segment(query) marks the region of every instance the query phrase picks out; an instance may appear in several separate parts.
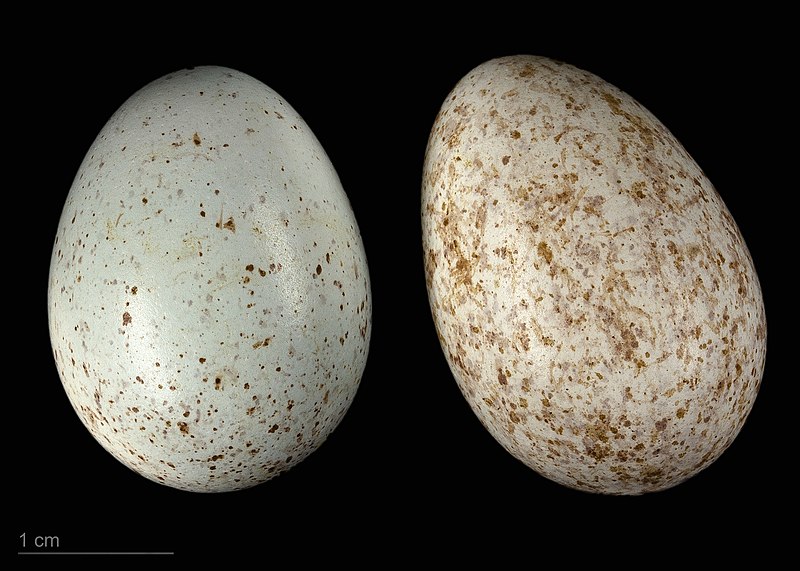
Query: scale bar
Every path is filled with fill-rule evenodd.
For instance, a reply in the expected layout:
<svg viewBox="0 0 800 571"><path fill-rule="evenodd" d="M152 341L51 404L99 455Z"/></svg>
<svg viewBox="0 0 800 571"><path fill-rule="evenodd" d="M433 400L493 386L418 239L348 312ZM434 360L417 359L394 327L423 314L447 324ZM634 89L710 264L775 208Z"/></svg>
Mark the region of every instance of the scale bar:
<svg viewBox="0 0 800 571"><path fill-rule="evenodd" d="M18 555L174 555L174 552L159 552L137 551L85 551L81 552L75 551L18 551Z"/></svg>

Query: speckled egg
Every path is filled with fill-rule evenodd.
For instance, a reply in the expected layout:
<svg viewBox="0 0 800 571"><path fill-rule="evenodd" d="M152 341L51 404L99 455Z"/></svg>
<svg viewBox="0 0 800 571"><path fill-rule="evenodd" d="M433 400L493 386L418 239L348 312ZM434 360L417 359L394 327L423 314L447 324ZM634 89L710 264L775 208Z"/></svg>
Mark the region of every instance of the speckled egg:
<svg viewBox="0 0 800 571"><path fill-rule="evenodd" d="M517 56L492 60L476 68L457 84L438 114L427 148L422 195L422 222L427 285L434 320L445 355L458 385L481 422L508 452L542 475L574 489L611 494L637 494L665 489L684 481L712 463L736 437L753 405L762 377L766 347L766 321L758 278L741 233L714 187L674 136L650 113L628 95L590 73L541 57Z"/></svg>
<svg viewBox="0 0 800 571"><path fill-rule="evenodd" d="M122 463L149 479L177 488L194 491L229 491L261 483L296 465L322 444L344 416L356 393L367 357L371 323L370 288L365 254L354 215L336 173L318 140L295 110L272 89L245 74L221 67L201 67L170 74L144 87L123 104L101 131L80 167L63 209L52 255L48 293L50 337L59 374L74 409L99 443Z"/></svg>

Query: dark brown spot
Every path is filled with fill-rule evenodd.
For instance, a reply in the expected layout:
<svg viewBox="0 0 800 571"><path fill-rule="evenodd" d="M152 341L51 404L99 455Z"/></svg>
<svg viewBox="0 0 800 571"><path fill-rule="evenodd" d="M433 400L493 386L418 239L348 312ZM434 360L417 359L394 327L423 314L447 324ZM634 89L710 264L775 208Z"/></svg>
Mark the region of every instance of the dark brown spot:
<svg viewBox="0 0 800 571"><path fill-rule="evenodd" d="M542 256L549 265L552 261L553 257L552 251L548 245L548 244L544 242L540 242L537 247L537 252L541 258Z"/></svg>
<svg viewBox="0 0 800 571"><path fill-rule="evenodd" d="M646 484L657 484L661 481L663 473L661 469L651 467L647 467L642 470L641 475L642 482Z"/></svg>
<svg viewBox="0 0 800 571"><path fill-rule="evenodd" d="M505 374L502 369L498 369L498 382L502 385L507 385L507 379Z"/></svg>
<svg viewBox="0 0 800 571"><path fill-rule="evenodd" d="M193 136L193 143L197 146L201 145L201 139L198 133L196 131Z"/></svg>
<svg viewBox="0 0 800 571"><path fill-rule="evenodd" d="M132 318L129 312L128 313L127 311L123 313L123 326L126 326L132 322Z"/></svg>
<svg viewBox="0 0 800 571"><path fill-rule="evenodd" d="M586 427L586 437L584 441L586 448L586 453L598 461L602 461L605 458L611 455L611 447L608 443L609 439L609 432L613 432L605 415L601 414L595 423Z"/></svg>

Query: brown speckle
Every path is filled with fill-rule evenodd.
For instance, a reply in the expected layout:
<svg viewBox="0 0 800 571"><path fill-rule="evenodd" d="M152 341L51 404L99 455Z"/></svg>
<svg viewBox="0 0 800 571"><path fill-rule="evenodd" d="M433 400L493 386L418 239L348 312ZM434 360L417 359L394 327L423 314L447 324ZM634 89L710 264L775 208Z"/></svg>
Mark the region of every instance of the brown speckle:
<svg viewBox="0 0 800 571"><path fill-rule="evenodd" d="M499 371L498 369L498 374L497 378L499 383L502 385L506 385L508 384L506 376L502 369L500 369Z"/></svg>
<svg viewBox="0 0 800 571"><path fill-rule="evenodd" d="M540 256L545 259L545 260L549 265L552 261L553 257L552 251L548 245L548 244L544 242L540 242L537 247L537 251Z"/></svg>

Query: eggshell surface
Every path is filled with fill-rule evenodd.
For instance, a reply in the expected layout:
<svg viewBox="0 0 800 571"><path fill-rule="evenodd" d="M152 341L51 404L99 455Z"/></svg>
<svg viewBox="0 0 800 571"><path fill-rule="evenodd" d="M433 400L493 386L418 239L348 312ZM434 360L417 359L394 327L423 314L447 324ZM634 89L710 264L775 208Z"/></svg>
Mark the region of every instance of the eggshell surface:
<svg viewBox="0 0 800 571"><path fill-rule="evenodd" d="M370 285L365 254L354 215L334 169L317 139L297 112L276 92L246 74L220 67L199 67L170 74L144 87L123 104L98 135L79 170L65 204L52 255L48 294L50 334L58 371L73 408L98 442L122 463L149 479L180 489L196 491L229 491L261 483L299 463L318 447L337 426L354 398L367 358L371 321Z"/></svg>
<svg viewBox="0 0 800 571"><path fill-rule="evenodd" d="M766 320L758 277L740 231L714 187L675 137L633 98L588 72L541 57L515 56L488 61L473 70L452 90L435 121L426 152L422 196L423 243L429 300L441 344L456 381L479 420L509 453L547 478L576 489L611 494L637 494L665 489L684 481L711 464L733 441L751 410L762 378L766 348Z"/></svg>

